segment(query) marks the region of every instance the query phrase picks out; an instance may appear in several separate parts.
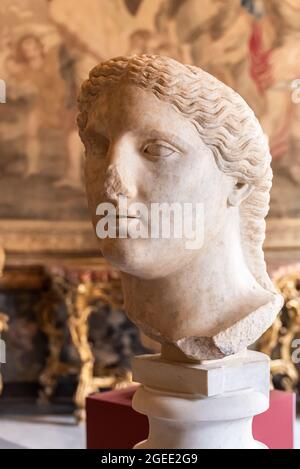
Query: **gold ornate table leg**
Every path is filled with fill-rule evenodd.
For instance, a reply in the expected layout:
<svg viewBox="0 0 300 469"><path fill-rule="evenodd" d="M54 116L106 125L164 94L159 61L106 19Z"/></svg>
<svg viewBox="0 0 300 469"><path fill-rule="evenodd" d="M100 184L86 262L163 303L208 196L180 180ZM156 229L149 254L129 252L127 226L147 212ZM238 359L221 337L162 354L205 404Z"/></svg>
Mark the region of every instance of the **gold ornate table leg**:
<svg viewBox="0 0 300 469"><path fill-rule="evenodd" d="M91 309L88 305L86 299L86 286L83 284L79 284L74 300L71 299L71 295L68 295L67 301L68 309L68 325L73 344L80 358L80 368L78 376L78 384L75 395L74 400L76 407L75 415L78 421L85 419L85 397L90 393L94 391L93 384L93 378L94 358L88 339L88 320L91 313Z"/></svg>
<svg viewBox="0 0 300 469"><path fill-rule="evenodd" d="M74 400L76 408L75 415L78 421L85 420L85 399L91 393L99 391L102 388L114 388L126 386L131 382L131 373L127 372L123 370L119 370L113 374L97 377L94 376L94 357L92 348L89 342L89 318L94 309L90 306L91 300L99 299L112 306L121 306L119 295L120 291L119 285L114 285L114 281L92 281L88 278L83 278L72 293L71 289L66 297L66 302L68 314L68 325L73 344L76 349L80 359L80 367L78 375L78 385L75 393Z"/></svg>
<svg viewBox="0 0 300 469"><path fill-rule="evenodd" d="M52 312L47 309L42 310L39 319L40 328L46 336L48 340L48 345L49 349L45 367L41 373L39 379L42 388L39 394L39 403L44 404L48 403L57 385L58 377L68 374L70 371L70 366L61 362L60 357L61 352L64 342L64 337L63 330L57 327Z"/></svg>
<svg viewBox="0 0 300 469"><path fill-rule="evenodd" d="M41 385L38 402L42 404L47 404L52 396L57 384L59 377L66 375L75 369L68 364L62 363L60 358L63 345L64 345L64 333L63 326L58 326L55 311L55 305L58 303L63 303L64 299L63 279L56 276L51 279L51 287L44 293L40 302L37 306L37 320L40 328L47 338L48 342L48 354L45 366L39 377L39 382Z"/></svg>
<svg viewBox="0 0 300 469"><path fill-rule="evenodd" d="M74 402L76 407L75 414L77 421L85 420L85 399L90 393L98 391L99 387L113 387L116 381L115 377L94 378L94 357L91 346L89 342L89 327L88 322L92 309L89 305L89 301L93 295L94 285L88 281L79 284L75 293L75 297L72 298L72 294L67 295L68 324L73 344L76 349L80 359L80 367L78 375L78 385L75 393Z"/></svg>
<svg viewBox="0 0 300 469"><path fill-rule="evenodd" d="M89 318L95 307L90 305L96 300L100 300L105 304L120 308L122 304L122 297L119 279L105 271L101 273L101 280L91 281L91 273L81 273L65 270L58 273L50 273L51 285L49 292L45 294L38 308L38 315L40 327L47 337L49 345L49 354L45 368L41 374L40 381L43 387L40 399L47 402L51 396L57 383L58 377L69 373L76 373L78 377L78 383L74 397L76 421L82 421L85 417L85 400L88 395L102 388L113 388L127 386L131 381L131 373L125 370L115 370L111 373L107 373L99 377L94 377L94 356L91 344L89 342ZM54 308L56 303L64 304L67 312L67 325L72 342L78 354L80 368L60 362L60 356L64 341L64 330L57 326Z"/></svg>

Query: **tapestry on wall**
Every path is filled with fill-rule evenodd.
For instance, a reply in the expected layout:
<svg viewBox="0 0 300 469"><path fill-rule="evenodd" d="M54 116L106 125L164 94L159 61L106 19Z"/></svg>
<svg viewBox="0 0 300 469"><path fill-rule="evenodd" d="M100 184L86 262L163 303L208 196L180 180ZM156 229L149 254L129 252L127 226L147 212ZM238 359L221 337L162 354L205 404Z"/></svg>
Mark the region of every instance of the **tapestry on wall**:
<svg viewBox="0 0 300 469"><path fill-rule="evenodd" d="M0 7L0 76L7 84L7 103L0 106L1 182L0 219L27 220L87 220L85 199L82 189L82 170L83 150L75 127L76 101L79 86L91 67L98 62L116 55L150 53L167 55L184 62L200 66L216 76L239 92L254 109L269 137L273 157L274 183L272 194L271 216L298 217L300 213L300 72L299 64L300 36L300 0L255 0L251 1L221 0L78 0L75 8L73 0L2 0Z"/></svg>

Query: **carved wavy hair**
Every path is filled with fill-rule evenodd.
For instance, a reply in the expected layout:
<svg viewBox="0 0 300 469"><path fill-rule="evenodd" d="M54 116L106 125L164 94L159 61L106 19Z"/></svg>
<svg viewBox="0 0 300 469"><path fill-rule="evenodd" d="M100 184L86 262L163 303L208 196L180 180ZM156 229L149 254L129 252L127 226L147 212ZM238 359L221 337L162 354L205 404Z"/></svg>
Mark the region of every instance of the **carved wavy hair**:
<svg viewBox="0 0 300 469"><path fill-rule="evenodd" d="M271 157L267 140L257 119L247 104L237 93L214 77L195 66L184 65L168 57L149 55L127 57L118 57L101 63L91 70L88 80L84 82L78 99L79 105L78 126L82 138L87 123L89 110L92 104L103 91L104 87L116 85L123 80L150 91L160 99L169 103L195 126L204 143L211 149L217 165L221 171L238 179L239 183L249 183L254 189L240 205L240 228L243 251L247 265L258 282L266 289L275 291L267 273L262 247L265 236L265 218L269 209L269 194L272 183Z"/></svg>

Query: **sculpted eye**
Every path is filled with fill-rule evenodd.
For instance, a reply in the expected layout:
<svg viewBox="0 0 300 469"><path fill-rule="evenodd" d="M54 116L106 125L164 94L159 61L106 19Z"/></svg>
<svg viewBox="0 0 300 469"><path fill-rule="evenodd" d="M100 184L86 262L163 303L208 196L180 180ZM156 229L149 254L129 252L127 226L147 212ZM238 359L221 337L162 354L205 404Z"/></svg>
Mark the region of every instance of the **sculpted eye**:
<svg viewBox="0 0 300 469"><path fill-rule="evenodd" d="M157 143L150 143L145 146L143 150L144 153L152 157L156 157L160 158L161 157L163 158L168 157L175 153L177 153L177 150L171 146L166 143L159 143L155 142Z"/></svg>
<svg viewBox="0 0 300 469"><path fill-rule="evenodd" d="M109 141L108 139L100 135L98 136L92 140L93 150L98 153L104 155L106 154L109 147Z"/></svg>
<svg viewBox="0 0 300 469"><path fill-rule="evenodd" d="M105 156L109 147L109 140L104 136L96 132L91 131L86 133L84 140L84 143L86 147L87 153L88 154L96 155L101 156Z"/></svg>

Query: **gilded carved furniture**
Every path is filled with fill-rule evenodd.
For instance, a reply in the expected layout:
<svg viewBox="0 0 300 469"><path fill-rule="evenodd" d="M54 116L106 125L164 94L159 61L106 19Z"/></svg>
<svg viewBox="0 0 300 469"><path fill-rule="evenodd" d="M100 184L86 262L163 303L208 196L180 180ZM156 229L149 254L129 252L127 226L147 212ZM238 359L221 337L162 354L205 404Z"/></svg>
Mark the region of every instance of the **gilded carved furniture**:
<svg viewBox="0 0 300 469"><path fill-rule="evenodd" d="M284 298L284 305L281 312L274 323L265 333L261 338L258 344L259 350L267 354L271 357L271 373L274 386L289 391L298 391L300 380L300 369L297 362L300 361L300 341L296 339L300 337L300 265L296 265L280 269L273 275L273 281L276 286Z"/></svg>
<svg viewBox="0 0 300 469"><path fill-rule="evenodd" d="M38 329L47 337L47 356L45 364L39 375L39 382L41 386L38 399L41 404L49 402L55 391L60 378L69 375L74 375L78 382L74 396L75 414L78 419L84 418L84 412L85 398L88 393L104 388L120 387L130 382L131 374L125 369L115 365L109 369L98 359L95 364L95 351L89 341L89 318L93 312L96 316L101 304L117 308L121 308L122 302L120 283L117 273L108 268L106 263L100 261L96 268L82 269L73 265L65 269L50 268L46 271L41 267L15 267L7 268L5 274L0 281L1 292L8 292L29 291L38 293L36 302L33 306ZM63 355L64 347L71 348L75 349L76 360L71 360ZM0 331L6 327L6 319L5 315L0 315Z"/></svg>
<svg viewBox="0 0 300 469"><path fill-rule="evenodd" d="M51 271L49 278L52 285L43 297L39 307L40 327L47 336L49 343L49 354L46 366L40 377L42 388L39 399L46 403L54 392L59 377L68 374L77 374L78 382L74 397L75 415L79 421L85 418L85 398L89 394L103 388L110 388L121 387L131 382L131 375L128 371L121 369L114 370L113 372L103 369L100 376L94 376L95 359L92 347L89 341L89 317L95 310L93 302L98 300L113 307L122 308L122 298L119 279L117 273L107 268L101 272L79 272L55 269ZM63 328L58 325L55 310L57 302L65 305L67 316L66 324L73 344L79 357L79 366L63 363L60 358L65 339Z"/></svg>

